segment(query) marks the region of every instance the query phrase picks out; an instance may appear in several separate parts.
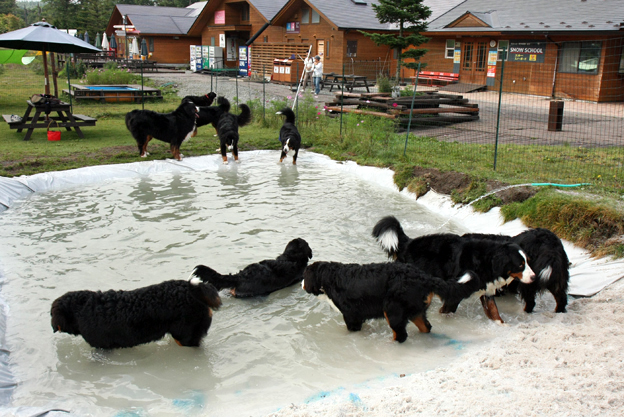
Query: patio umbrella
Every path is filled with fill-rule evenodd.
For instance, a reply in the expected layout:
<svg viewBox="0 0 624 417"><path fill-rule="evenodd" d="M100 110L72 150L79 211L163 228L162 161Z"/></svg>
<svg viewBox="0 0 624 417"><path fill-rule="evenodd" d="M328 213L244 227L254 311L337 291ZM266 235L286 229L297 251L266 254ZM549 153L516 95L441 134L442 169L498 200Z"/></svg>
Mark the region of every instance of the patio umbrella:
<svg viewBox="0 0 624 417"><path fill-rule="evenodd" d="M135 55L139 55L140 51L139 50L137 39L138 38L134 37L132 43L130 52Z"/></svg>
<svg viewBox="0 0 624 417"><path fill-rule="evenodd" d="M105 32L103 35L102 45L101 43L101 49L105 51L108 51L110 47L109 44L108 38Z"/></svg>
<svg viewBox="0 0 624 417"><path fill-rule="evenodd" d="M115 50L116 52L117 47L117 43L114 35L111 35L110 46L110 48Z"/></svg>
<svg viewBox="0 0 624 417"><path fill-rule="evenodd" d="M95 46L97 48L102 48L101 37L99 32L96 33Z"/></svg>
<svg viewBox="0 0 624 417"><path fill-rule="evenodd" d="M143 38L141 42L141 55L147 57L148 55L148 49L147 44L145 39Z"/></svg>
<svg viewBox="0 0 624 417"><path fill-rule="evenodd" d="M45 93L49 95L49 79L47 61L47 52L68 53L99 52L100 50L89 44L63 32L46 22L37 22L30 26L0 35L0 47L12 49L23 49L41 51L44 58Z"/></svg>
<svg viewBox="0 0 624 417"><path fill-rule="evenodd" d="M87 31L86 30L84 34L84 38L83 40L88 43L90 43L90 39L89 35Z"/></svg>

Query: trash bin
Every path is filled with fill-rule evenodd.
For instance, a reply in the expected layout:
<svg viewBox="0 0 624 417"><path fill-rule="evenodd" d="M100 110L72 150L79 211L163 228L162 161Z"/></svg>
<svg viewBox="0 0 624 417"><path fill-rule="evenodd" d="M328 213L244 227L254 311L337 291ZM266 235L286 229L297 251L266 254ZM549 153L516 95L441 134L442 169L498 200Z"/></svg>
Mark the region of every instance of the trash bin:
<svg viewBox="0 0 624 417"><path fill-rule="evenodd" d="M549 109L548 126L548 131L562 131L562 123L563 117L564 101L551 101Z"/></svg>

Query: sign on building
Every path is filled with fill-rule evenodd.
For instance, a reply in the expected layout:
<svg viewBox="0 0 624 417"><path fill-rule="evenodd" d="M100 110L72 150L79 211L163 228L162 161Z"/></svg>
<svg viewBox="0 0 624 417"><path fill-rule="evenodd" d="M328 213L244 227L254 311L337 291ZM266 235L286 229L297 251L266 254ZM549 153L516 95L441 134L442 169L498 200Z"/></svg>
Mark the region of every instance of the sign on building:
<svg viewBox="0 0 624 417"><path fill-rule="evenodd" d="M517 42L511 41L509 47L509 56L508 61L517 62L543 63L546 49L546 42L535 42L531 41L521 42Z"/></svg>

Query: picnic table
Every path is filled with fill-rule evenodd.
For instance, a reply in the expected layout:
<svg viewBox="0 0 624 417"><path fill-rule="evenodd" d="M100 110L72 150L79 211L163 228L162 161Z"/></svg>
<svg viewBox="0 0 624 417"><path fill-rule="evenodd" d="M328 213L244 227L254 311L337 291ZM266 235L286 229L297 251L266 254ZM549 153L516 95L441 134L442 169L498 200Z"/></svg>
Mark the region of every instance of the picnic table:
<svg viewBox="0 0 624 417"><path fill-rule="evenodd" d="M81 139L85 137L80 128L86 126L95 126L97 119L87 116L79 114L72 114L70 104L65 102L50 104L36 105L27 99L27 108L23 117L15 119L14 115L2 115L4 119L9 125L10 129L15 129L19 132L27 128L27 131L24 140L29 140L34 130L38 128L60 128L65 127L68 132L73 128ZM57 113L57 116L52 116L51 113ZM30 115L34 109L34 115Z"/></svg>
<svg viewBox="0 0 624 417"><path fill-rule="evenodd" d="M331 72L333 73L323 73L323 77L322 81L323 87L330 85L329 91L331 92L334 86L341 87L344 85L344 87L347 91L352 92L354 88L361 87L365 87L368 93L370 92L369 87L366 76L354 75L355 74L344 75L338 74Z"/></svg>

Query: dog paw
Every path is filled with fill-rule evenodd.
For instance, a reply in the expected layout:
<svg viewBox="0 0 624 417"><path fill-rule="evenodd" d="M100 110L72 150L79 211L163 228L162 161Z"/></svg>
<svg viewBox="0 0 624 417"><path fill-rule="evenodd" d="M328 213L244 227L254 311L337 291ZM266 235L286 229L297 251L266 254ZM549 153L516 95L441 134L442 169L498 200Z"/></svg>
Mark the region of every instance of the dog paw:
<svg viewBox="0 0 624 417"><path fill-rule="evenodd" d="M230 163L227 161L223 161L223 165L227 165Z"/></svg>
<svg viewBox="0 0 624 417"><path fill-rule="evenodd" d="M240 164L240 160L238 160L234 161L238 164Z"/></svg>

